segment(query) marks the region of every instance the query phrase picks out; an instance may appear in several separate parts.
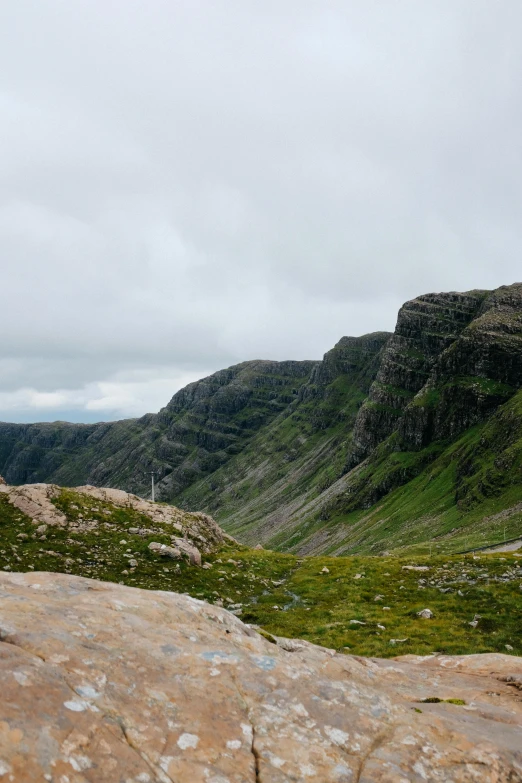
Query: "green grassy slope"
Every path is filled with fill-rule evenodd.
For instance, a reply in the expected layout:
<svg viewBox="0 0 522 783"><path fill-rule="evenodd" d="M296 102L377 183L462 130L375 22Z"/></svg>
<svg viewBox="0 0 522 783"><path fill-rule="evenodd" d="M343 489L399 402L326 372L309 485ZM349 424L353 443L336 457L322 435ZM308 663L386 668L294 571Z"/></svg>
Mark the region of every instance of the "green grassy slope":
<svg viewBox="0 0 522 783"><path fill-rule="evenodd" d="M385 332L358 338L344 338L326 355L308 383L301 388L300 397L266 427L259 430L243 450L220 469L190 486L175 498L176 504L184 508L203 508L218 517L228 530L246 542L256 543L259 531L265 541L270 530L277 530L286 517L300 514L299 510L315 499L345 473L354 422L376 373L381 350L389 337Z"/></svg>
<svg viewBox="0 0 522 783"><path fill-rule="evenodd" d="M265 633L304 639L346 652L387 657L408 653L427 654L434 651L456 654L484 652L509 652L522 655L522 619L521 608L522 558L515 554L454 557L318 557L304 558L229 544L203 558L205 569L163 558L147 549L151 540L169 544L173 529L138 536L135 529L149 525L150 520L133 510L66 490L52 501L66 516L70 524L62 527L48 526L43 539L30 519L9 503L6 495L0 494L0 569L63 572L145 588L176 591L225 606L240 615L243 620L260 626ZM78 528L79 518L96 520L97 525L88 530ZM416 614L427 607L433 612L433 619L421 619ZM478 614L476 627L469 625Z"/></svg>
<svg viewBox="0 0 522 783"><path fill-rule="evenodd" d="M348 493L341 493L334 497L320 519L297 528L292 539L275 538L273 543L284 549L342 554L350 552L375 553L386 551L416 553L426 553L430 551L455 552L522 536L522 390L486 421L472 428L452 444L436 443L418 452L397 452L393 450L393 436L358 470ZM404 484L387 492L395 484Z"/></svg>

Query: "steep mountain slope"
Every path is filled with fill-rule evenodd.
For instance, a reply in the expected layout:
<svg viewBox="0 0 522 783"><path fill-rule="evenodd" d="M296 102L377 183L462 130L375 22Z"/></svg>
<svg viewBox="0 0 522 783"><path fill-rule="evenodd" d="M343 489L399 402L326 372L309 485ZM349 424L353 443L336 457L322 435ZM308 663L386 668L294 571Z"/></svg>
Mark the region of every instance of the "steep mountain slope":
<svg viewBox="0 0 522 783"><path fill-rule="evenodd" d="M522 399L518 390L522 385L522 285L518 284L487 293L427 295L408 303L400 310L396 332L384 347L377 377L356 419L343 473L331 486L295 507L261 517L255 517L247 504L235 510L226 503L217 515L226 528L247 542L259 540L269 546L299 552L378 552L413 541L427 542L437 535L454 536L453 547L465 547L463 529L522 502L521 452L522 448ZM481 453L482 478L476 478L475 499L466 505L462 496L475 472L468 453ZM422 475L429 485L442 466L451 466L443 474L445 487L433 486L418 493ZM519 530L520 514L513 514L509 526L515 536ZM488 482L494 474L496 490L488 494ZM489 531L497 541L499 531L490 525ZM387 517L395 507L394 525ZM388 494L407 484L397 496ZM396 514L396 505L409 509ZM487 426L483 423L498 410ZM477 441L483 444L477 452Z"/></svg>
<svg viewBox="0 0 522 783"><path fill-rule="evenodd" d="M230 532L247 542L299 552L377 552L403 545L412 536L397 521L415 525L414 541L425 541L454 529L453 547L465 547L463 529L480 519L500 512L522 501L518 438L522 437L522 412L519 395L513 396L522 384L522 285L513 285L489 293L481 291L464 294L430 294L406 303L399 314L395 335L384 342L372 366L376 376L365 402L354 396L356 417L347 420L340 432L332 416L333 430L322 433L317 442L318 455L312 457L314 442L301 437L299 450L284 464L279 456L290 423L303 414L307 427L311 416L302 409L308 386L304 386L295 411L274 421L268 433L260 432L252 442L252 448L206 480L188 488L179 502L211 509ZM463 507L462 467L451 478L446 470L444 488L432 486L440 510L432 513L433 497L409 482L425 473L430 483L441 465L451 464L479 438L485 421L498 409L499 417L491 419L487 448L482 449L484 469L491 476L506 444L504 417L509 418L512 447L494 498L480 496L472 507ZM394 517L394 526L388 523L388 501L406 505L408 512ZM383 507L378 501L406 483L404 491L387 499ZM351 388L347 377L340 376L338 383L346 393ZM514 514L509 525L515 534L520 517ZM500 531L490 524L492 538L496 541ZM389 531L396 527L401 530L394 538ZM442 513L439 526L433 525Z"/></svg>
<svg viewBox="0 0 522 783"><path fill-rule="evenodd" d="M147 471L155 470L159 481L158 496L170 500L186 486L216 469L244 447L258 429L268 424L298 396L299 390L316 364L310 361L292 362L251 361L234 366L188 386L176 394L167 406L156 415L149 414L139 419L89 425L77 425L62 423L21 425L0 423L0 470L9 484L48 482L70 485L89 483L99 486L111 486L142 494L147 493L150 481Z"/></svg>
<svg viewBox="0 0 522 783"><path fill-rule="evenodd" d="M242 541L298 552L380 552L416 542L421 547L438 535L451 547L462 547L483 532L498 541L497 514L508 514L510 531L518 535L518 504L522 502L520 464L522 361L522 283L492 291L427 294L406 303L400 310L394 334L378 333L342 340L319 362L244 362L182 389L159 414L116 423L92 425L0 425L0 470L11 484L43 480L69 485L89 483L117 487L141 494L147 493L147 471L158 471L158 496L183 508L198 508L209 512Z"/></svg>
<svg viewBox="0 0 522 783"><path fill-rule="evenodd" d="M260 527L264 539L271 530L277 530L290 514L299 519L299 509L316 497L346 471L346 461L350 451L352 432L359 408L363 404L379 367L381 353L390 336L386 332L370 334L359 338L342 338L313 370L309 381L301 387L299 398L267 426L259 431L243 451L214 473L189 487L176 500L183 507L208 508L223 515L230 523L237 513L240 520L246 520L245 529ZM236 532L241 533L241 525Z"/></svg>
<svg viewBox="0 0 522 783"><path fill-rule="evenodd" d="M461 551L522 536L522 390L498 409L490 419L471 428L453 442L441 441L415 452L397 451L397 438L393 435L364 462L321 495L316 504L302 510L301 524L283 529L265 544L301 553L323 553L337 554L358 552L380 554L386 551L426 553L432 551L451 552Z"/></svg>

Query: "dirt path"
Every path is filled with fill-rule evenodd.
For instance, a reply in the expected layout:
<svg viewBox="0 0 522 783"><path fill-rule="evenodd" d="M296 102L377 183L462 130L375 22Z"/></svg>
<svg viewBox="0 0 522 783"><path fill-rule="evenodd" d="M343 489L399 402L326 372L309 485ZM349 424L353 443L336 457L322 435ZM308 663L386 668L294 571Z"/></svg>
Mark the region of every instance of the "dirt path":
<svg viewBox="0 0 522 783"><path fill-rule="evenodd" d="M522 548L522 537L518 540L510 543L492 547L481 551L488 553L494 553L511 552L516 551Z"/></svg>

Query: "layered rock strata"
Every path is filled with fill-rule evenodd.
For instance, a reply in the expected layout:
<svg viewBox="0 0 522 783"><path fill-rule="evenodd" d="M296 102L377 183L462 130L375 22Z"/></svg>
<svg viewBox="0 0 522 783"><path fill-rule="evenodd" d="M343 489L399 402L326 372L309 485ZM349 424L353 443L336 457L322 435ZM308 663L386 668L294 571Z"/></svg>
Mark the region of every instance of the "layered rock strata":
<svg viewBox="0 0 522 783"><path fill-rule="evenodd" d="M16 424L0 423L0 470L10 484L49 482L69 486L87 483L99 486L112 486L142 495L148 492L151 470L156 471L157 499L170 500L192 483L216 470L233 455L239 453L259 429L267 425L298 396L300 387L306 382L316 362L310 361L259 361L239 364L189 385L175 394L170 403L157 414L148 414L138 419L86 425L61 422L36 424Z"/></svg>
<svg viewBox="0 0 522 783"><path fill-rule="evenodd" d="M387 343L376 379L370 390L368 400L361 409L354 428L353 449L351 463L356 464L369 454L375 447L396 429L401 415L412 399L425 385L437 359L456 339L477 314L487 292L479 291L470 293L428 294L408 302L400 309L395 333Z"/></svg>

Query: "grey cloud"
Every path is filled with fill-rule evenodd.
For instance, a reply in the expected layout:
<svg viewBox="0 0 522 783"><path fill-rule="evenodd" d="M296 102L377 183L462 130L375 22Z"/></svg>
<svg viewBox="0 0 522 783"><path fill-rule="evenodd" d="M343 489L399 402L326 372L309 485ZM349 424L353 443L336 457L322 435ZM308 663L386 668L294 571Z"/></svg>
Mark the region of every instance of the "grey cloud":
<svg viewBox="0 0 522 783"><path fill-rule="evenodd" d="M0 10L0 258L2 266L0 385L0 417L48 413L26 389L44 393L66 389L56 410L84 410L107 399L106 415L125 415L157 405L161 379L172 379L165 403L179 382L246 358L317 358L342 335L393 327L398 306L406 299L425 291L497 286L520 278L522 57L519 45L522 9L518 2L427 0L289 2L132 0L16 1ZM120 385L121 395L99 391L104 383ZM135 397L134 373L146 373Z"/></svg>

